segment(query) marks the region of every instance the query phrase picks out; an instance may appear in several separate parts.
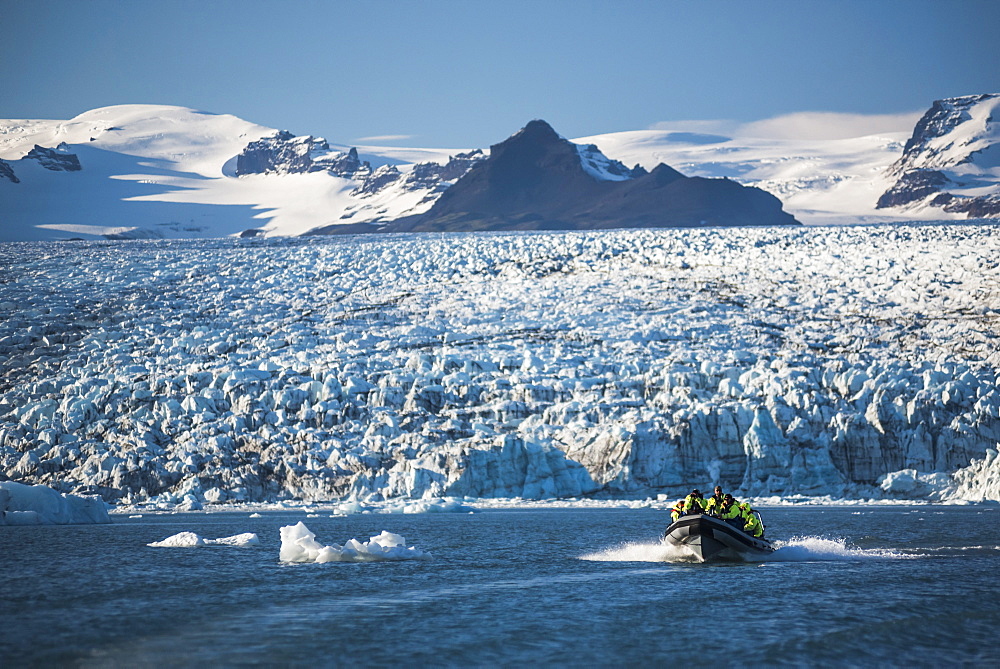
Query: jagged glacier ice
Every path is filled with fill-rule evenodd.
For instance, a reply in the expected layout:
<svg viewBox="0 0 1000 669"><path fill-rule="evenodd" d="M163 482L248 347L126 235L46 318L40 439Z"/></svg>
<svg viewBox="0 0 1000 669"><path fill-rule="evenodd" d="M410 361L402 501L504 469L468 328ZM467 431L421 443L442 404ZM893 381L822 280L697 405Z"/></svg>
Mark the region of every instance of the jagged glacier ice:
<svg viewBox="0 0 1000 669"><path fill-rule="evenodd" d="M376 502L393 499L630 497L668 495L717 482L741 494L934 499L974 487L990 499L996 488L953 479L1000 445L1000 355L996 347L1000 312L1000 227L968 224L784 229L709 229L382 236L325 239L28 243L0 245L0 472L16 482L45 484L63 492L101 494L107 501L168 507L283 500Z"/></svg>
<svg viewBox="0 0 1000 669"><path fill-rule="evenodd" d="M970 465L953 473L951 487L945 489L943 497L950 500L971 502L994 501L1000 500L1000 455L996 449L988 449L984 458L974 460Z"/></svg>

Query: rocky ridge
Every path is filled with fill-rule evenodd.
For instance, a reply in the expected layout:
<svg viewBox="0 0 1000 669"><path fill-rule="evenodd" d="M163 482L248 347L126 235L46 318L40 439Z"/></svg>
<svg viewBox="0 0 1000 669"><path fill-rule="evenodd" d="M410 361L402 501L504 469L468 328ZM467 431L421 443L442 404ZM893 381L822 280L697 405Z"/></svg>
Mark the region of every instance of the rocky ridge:
<svg viewBox="0 0 1000 669"><path fill-rule="evenodd" d="M58 171L71 172L78 171L82 169L79 159L75 154L69 153L68 146L61 142L55 149L47 148L37 145L30 151L26 154L25 158L36 161L44 168L51 171Z"/></svg>
<svg viewBox="0 0 1000 669"><path fill-rule="evenodd" d="M33 148L24 155L20 160L30 160L36 162L44 169L55 172L76 172L82 169L78 156L70 152L68 147L64 142L53 148L47 148L36 144ZM0 160L0 177L16 184L20 183L20 179L16 175L12 165L8 161Z"/></svg>
<svg viewBox="0 0 1000 669"><path fill-rule="evenodd" d="M350 193L362 199L374 196L396 185L403 191L426 191L425 201L434 201L442 192L465 174L475 163L484 158L483 152L477 149L472 151L450 156L448 161L443 164L428 162L415 164L405 175L394 165L385 165L378 168Z"/></svg>
<svg viewBox="0 0 1000 669"><path fill-rule="evenodd" d="M360 161L356 147L346 152L333 152L325 139L311 136L296 136L287 131L280 131L272 136L250 142L237 157L235 176L244 176L252 174L297 174L323 171L335 176L347 178L364 178L371 173L371 164Z"/></svg>

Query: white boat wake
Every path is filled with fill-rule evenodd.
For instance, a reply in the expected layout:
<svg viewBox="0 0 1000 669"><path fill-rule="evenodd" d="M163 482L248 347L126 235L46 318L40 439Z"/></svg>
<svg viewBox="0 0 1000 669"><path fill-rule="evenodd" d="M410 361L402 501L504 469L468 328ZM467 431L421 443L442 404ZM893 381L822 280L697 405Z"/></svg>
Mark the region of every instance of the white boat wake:
<svg viewBox="0 0 1000 669"><path fill-rule="evenodd" d="M885 548L862 549L850 545L846 539L818 537L796 537L791 539L775 541L776 551L754 562L801 562L824 561L849 561L865 559L902 559L916 557L896 550ZM657 541L655 542L630 542L584 555L578 559L591 561L701 563L684 548Z"/></svg>

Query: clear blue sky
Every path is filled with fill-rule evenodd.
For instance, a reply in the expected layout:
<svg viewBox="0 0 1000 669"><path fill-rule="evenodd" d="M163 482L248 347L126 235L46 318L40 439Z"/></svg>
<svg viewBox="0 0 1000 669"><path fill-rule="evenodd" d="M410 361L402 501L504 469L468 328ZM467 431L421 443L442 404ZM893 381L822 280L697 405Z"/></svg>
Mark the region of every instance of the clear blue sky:
<svg viewBox="0 0 1000 669"><path fill-rule="evenodd" d="M253 0L0 0L0 118L69 118L92 108L125 103L170 104L235 115L253 122L349 144L369 136L408 135L392 143L408 146L481 147L501 140L533 118L545 118L567 137L645 128L662 121L714 119L750 121L798 111L894 113L924 110L937 98L1000 90L1000 0L840 0L530 1L264 2Z"/></svg>

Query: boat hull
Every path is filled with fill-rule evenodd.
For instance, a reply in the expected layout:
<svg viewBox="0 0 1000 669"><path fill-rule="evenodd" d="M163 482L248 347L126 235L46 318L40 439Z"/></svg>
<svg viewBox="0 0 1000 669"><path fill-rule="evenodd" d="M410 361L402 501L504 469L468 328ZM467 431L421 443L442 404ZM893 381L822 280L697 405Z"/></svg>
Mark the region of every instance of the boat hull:
<svg viewBox="0 0 1000 669"><path fill-rule="evenodd" d="M665 542L675 546L682 547L702 562L733 561L751 561L764 558L775 550L769 541L753 537L721 519L706 515L692 515L682 517L668 527L664 535Z"/></svg>

